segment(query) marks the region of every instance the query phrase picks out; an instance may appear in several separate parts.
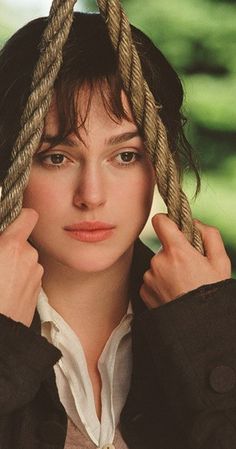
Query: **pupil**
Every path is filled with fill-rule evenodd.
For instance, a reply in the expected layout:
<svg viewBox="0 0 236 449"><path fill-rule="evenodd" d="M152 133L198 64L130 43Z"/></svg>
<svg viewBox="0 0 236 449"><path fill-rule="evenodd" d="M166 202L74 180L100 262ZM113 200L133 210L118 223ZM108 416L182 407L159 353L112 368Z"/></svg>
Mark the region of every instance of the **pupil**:
<svg viewBox="0 0 236 449"><path fill-rule="evenodd" d="M123 152L121 156L124 162L130 162L133 158L133 153L131 152Z"/></svg>
<svg viewBox="0 0 236 449"><path fill-rule="evenodd" d="M55 154L51 155L51 161L55 164L59 164L63 162L64 156L61 154Z"/></svg>

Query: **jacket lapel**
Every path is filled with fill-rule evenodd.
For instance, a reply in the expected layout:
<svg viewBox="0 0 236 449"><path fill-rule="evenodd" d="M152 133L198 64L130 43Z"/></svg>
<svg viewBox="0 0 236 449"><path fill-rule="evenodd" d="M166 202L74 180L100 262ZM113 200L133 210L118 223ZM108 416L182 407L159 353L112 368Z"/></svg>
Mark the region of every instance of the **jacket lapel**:
<svg viewBox="0 0 236 449"><path fill-rule="evenodd" d="M152 250L145 245L139 238L135 243L134 248L133 261L132 261L130 281L130 292L132 305L133 307L134 315L137 316L141 313L148 309L138 293L143 282L143 276L145 272L150 268L150 261L154 254Z"/></svg>

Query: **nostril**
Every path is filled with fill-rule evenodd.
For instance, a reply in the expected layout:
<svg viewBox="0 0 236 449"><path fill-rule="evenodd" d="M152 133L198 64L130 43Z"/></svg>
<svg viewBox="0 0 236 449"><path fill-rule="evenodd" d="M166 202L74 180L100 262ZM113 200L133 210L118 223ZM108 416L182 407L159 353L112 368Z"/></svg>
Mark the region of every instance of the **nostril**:
<svg viewBox="0 0 236 449"><path fill-rule="evenodd" d="M84 209L93 209L98 207L104 204L105 202L106 201L102 198L96 198L91 196L90 198L82 198L74 197L73 202L73 203L77 208Z"/></svg>
<svg viewBox="0 0 236 449"><path fill-rule="evenodd" d="M86 203L81 203L80 202L79 207L84 209L88 207Z"/></svg>

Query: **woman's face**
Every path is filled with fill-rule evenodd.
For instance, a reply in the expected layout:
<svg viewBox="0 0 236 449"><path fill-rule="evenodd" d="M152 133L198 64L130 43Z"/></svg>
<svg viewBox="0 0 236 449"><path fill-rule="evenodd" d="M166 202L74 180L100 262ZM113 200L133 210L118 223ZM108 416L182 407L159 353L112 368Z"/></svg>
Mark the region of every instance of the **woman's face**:
<svg viewBox="0 0 236 449"><path fill-rule="evenodd" d="M132 121L123 119L118 123L114 122L106 112L99 92L95 92L92 97L91 107L83 128L79 129L82 141L73 133L65 140L48 150L52 138L58 134L58 120L56 107L54 102L45 121L45 140L34 157L29 182L24 194L24 207L34 208L39 214L39 220L31 235L31 241L38 250L41 260L51 260L81 272L94 272L103 270L114 264L122 255L131 250L134 242L144 227L150 212L155 182L153 168L146 155L143 143L132 117L127 98L123 94L123 103ZM110 225L113 229L88 231L88 226L98 221ZM86 114L86 106L81 106L87 104L80 95L80 115ZM86 101L86 90L82 93Z"/></svg>

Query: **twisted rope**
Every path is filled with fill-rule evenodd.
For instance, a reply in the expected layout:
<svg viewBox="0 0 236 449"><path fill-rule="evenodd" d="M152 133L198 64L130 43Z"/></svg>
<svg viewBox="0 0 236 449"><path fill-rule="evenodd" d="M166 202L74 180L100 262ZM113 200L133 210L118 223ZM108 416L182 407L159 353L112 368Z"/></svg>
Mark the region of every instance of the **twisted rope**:
<svg viewBox="0 0 236 449"><path fill-rule="evenodd" d="M193 224L191 210L186 196L182 190L179 182L177 169L169 147L166 131L158 112L159 108L143 76L139 57L132 39L130 25L119 0L97 0L100 12L106 22L112 43L118 55L119 67L125 90L131 102L133 113L138 125L143 133L148 154L155 168L157 185L160 193L167 207L168 215L178 226L195 248L203 253L203 247L199 231ZM43 121L51 103L54 83L62 62L62 50L68 36L72 22L74 5L77 0L54 0L50 12L48 24L43 34L40 57L35 69L32 82L31 91L21 122L22 128L13 149L13 161L8 174L3 184L2 199L0 206L0 213L1 221L0 230L4 230L18 215L22 207L23 192L28 182L33 155L39 144L43 129Z"/></svg>
<svg viewBox="0 0 236 449"><path fill-rule="evenodd" d="M1 219L0 230L2 231L17 217L21 210L23 199L23 192L28 182L32 162L32 158L34 153L38 147L42 135L44 124L44 119L49 109L51 103L53 92L53 86L62 63L62 51L70 30L73 18L73 7L77 0L55 0L52 5L49 16L47 25L44 31L40 47L40 56L34 71L31 87L31 93L27 101L21 120L21 129L12 152L12 163L2 187L2 200L0 204L0 215Z"/></svg>
<svg viewBox="0 0 236 449"><path fill-rule="evenodd" d="M131 30L127 17L119 1L113 0L98 0L98 5L101 13L106 23L113 46L117 52L119 61L119 68L125 90L130 100L134 116L140 129L142 130L145 140L147 152L155 168L158 189L167 207L168 215L178 226L195 248L203 254L203 247L200 233L193 223L191 211L187 198L180 186L176 165L169 147L165 128L158 112L159 108L142 74L142 70L140 60L135 46L132 39Z"/></svg>

